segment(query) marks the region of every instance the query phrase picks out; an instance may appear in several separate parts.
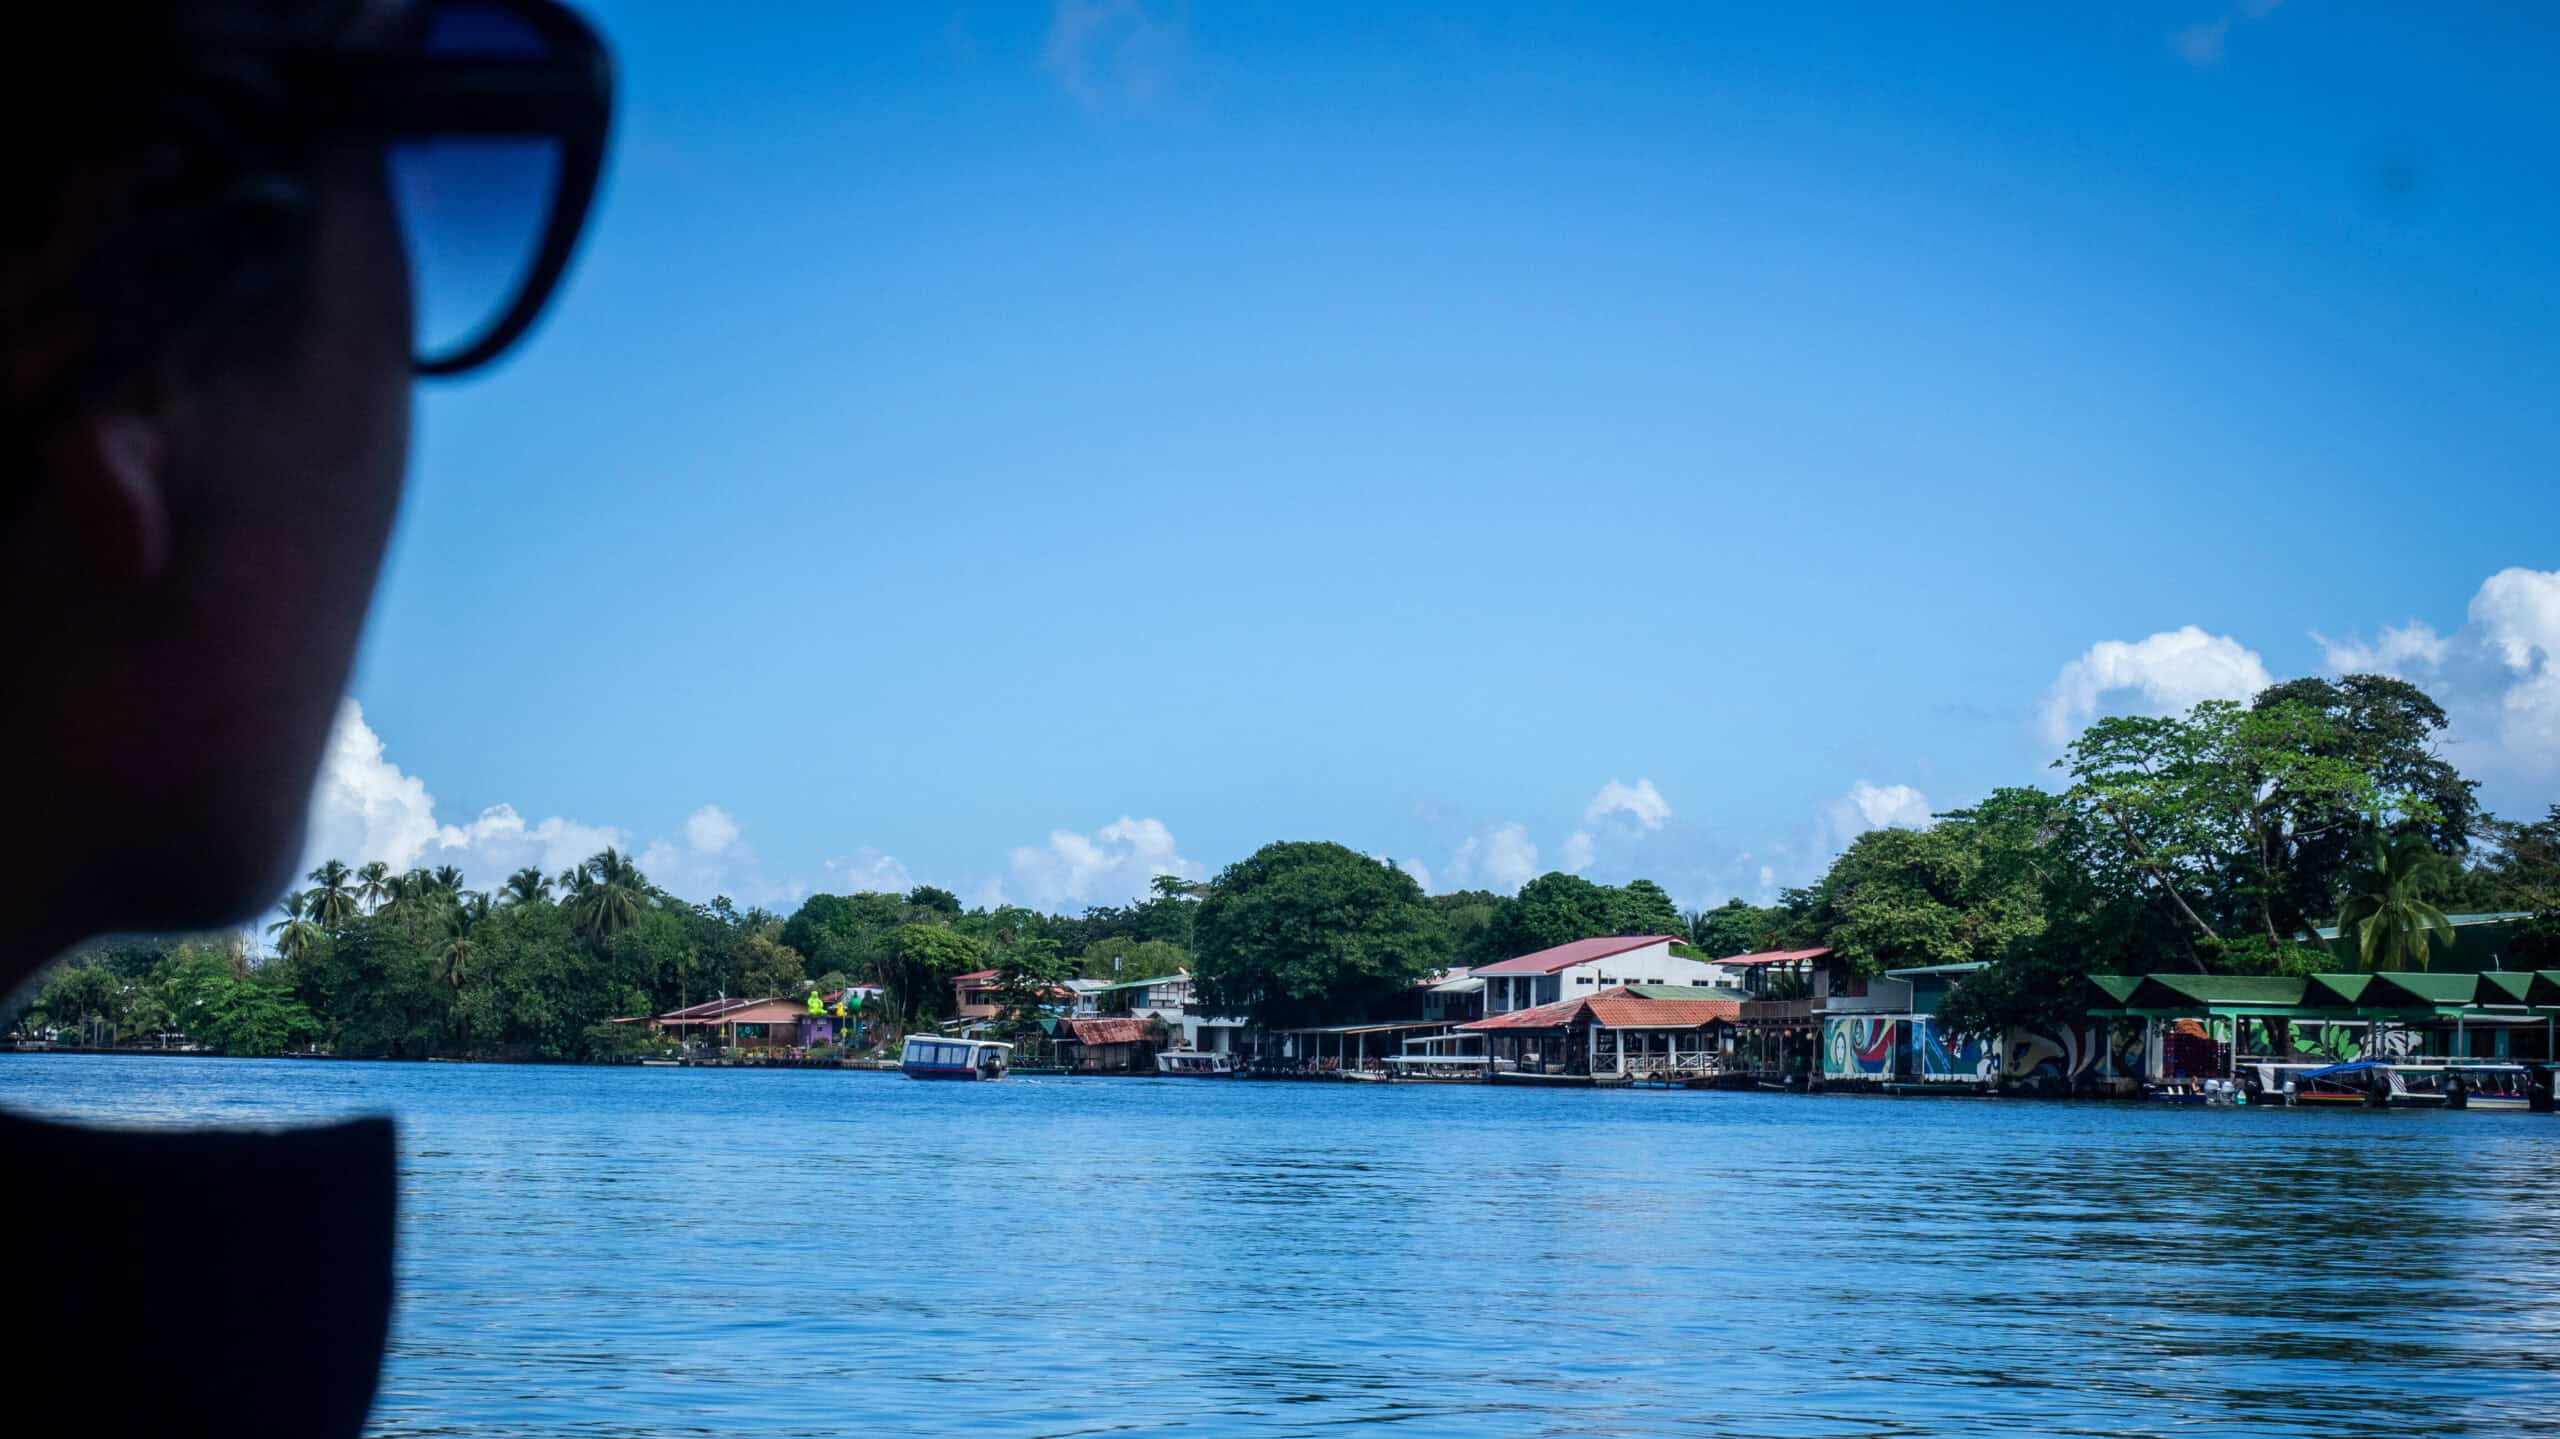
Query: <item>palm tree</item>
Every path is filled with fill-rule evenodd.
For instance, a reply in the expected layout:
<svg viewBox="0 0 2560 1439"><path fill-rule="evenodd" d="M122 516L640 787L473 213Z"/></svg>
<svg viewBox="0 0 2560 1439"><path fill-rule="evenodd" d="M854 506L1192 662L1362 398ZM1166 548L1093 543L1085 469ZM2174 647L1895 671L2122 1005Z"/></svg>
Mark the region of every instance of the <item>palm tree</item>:
<svg viewBox="0 0 2560 1439"><path fill-rule="evenodd" d="M2456 931L2446 915L2426 899L2450 864L2418 833L2404 833L2387 839L2378 834L2368 837L2368 865L2351 875L2337 923L2340 938L2353 944L2364 970L2428 969L2432 941L2439 935L2448 947L2456 941Z"/></svg>
<svg viewBox="0 0 2560 1439"><path fill-rule="evenodd" d="M510 875L502 889L500 903L510 906L535 903L549 899L552 881L536 867L527 866Z"/></svg>
<svg viewBox="0 0 2560 1439"><path fill-rule="evenodd" d="M457 924L464 931L474 928L489 917L494 907L491 895L485 891L467 890L456 895L454 910Z"/></svg>
<svg viewBox="0 0 2560 1439"><path fill-rule="evenodd" d="M370 909L379 907L396 896L387 861L376 860L365 864L357 873L358 883L356 897Z"/></svg>
<svg viewBox="0 0 2560 1439"><path fill-rule="evenodd" d="M477 944L465 932L455 934L441 947L438 956L442 977L449 987L458 992L465 981L468 968L477 955Z"/></svg>
<svg viewBox="0 0 2560 1439"><path fill-rule="evenodd" d="M434 870L431 877L434 886L447 896L459 896L465 883L463 874L456 866L446 865Z"/></svg>
<svg viewBox="0 0 2560 1439"><path fill-rule="evenodd" d="M630 858L609 846L582 865L570 903L572 922L592 941L602 944L635 921L650 897L648 882Z"/></svg>
<svg viewBox="0 0 2560 1439"><path fill-rule="evenodd" d="M350 886L353 878L347 866L332 858L308 874L315 887L309 894L308 916L325 929L340 929L356 916L359 899Z"/></svg>
<svg viewBox="0 0 2560 1439"><path fill-rule="evenodd" d="M283 918L267 926L267 932L275 937L278 954L289 960L298 959L323 930L313 917L314 897L313 892L297 891L287 895L280 905Z"/></svg>

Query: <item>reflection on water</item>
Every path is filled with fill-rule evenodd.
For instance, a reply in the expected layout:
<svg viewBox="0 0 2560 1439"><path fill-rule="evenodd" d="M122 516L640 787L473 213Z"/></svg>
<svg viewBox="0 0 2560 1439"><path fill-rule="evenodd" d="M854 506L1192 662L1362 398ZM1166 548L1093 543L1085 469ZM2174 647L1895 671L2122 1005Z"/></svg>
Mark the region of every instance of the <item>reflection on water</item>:
<svg viewBox="0 0 2560 1439"><path fill-rule="evenodd" d="M2560 1120L2508 1113L2218 1109L1673 1093L1521 1093L1477 1088L1019 1079L996 1085L919 1085L882 1075L0 1057L0 1104L119 1121L271 1122L386 1109L404 1122L403 1310L375 1427L385 1434L1306 1434L1392 1421L1401 1435L2560 1433Z"/></svg>

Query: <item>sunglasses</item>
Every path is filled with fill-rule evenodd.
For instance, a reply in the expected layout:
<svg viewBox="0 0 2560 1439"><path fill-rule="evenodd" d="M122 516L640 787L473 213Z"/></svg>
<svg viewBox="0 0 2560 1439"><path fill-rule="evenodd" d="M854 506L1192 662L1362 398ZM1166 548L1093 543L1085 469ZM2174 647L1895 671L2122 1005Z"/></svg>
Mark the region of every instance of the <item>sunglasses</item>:
<svg viewBox="0 0 2560 1439"><path fill-rule="evenodd" d="M575 250L597 183L610 122L612 78L609 54L593 29L557 0L425 0L405 15L400 38L385 48L336 52L312 79L338 132L379 140L408 255L414 316L413 365L420 375L451 376L487 365L525 335L542 312Z"/></svg>

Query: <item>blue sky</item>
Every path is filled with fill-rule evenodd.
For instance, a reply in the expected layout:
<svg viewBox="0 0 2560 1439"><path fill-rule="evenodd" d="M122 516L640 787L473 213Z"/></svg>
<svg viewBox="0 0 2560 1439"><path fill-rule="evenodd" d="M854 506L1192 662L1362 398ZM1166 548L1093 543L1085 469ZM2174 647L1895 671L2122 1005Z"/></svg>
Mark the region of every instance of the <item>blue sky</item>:
<svg viewBox="0 0 2560 1439"><path fill-rule="evenodd" d="M689 6L594 4L622 65L617 147L581 264L533 343L486 377L425 391L411 497L319 804L316 846L491 875L608 837L644 851L679 891L768 899L907 879L1052 906L1122 899L1156 866L1202 874L1273 838L1331 838L1412 864L1443 889L1573 864L1603 881L1652 874L1690 903L1806 880L1847 836L2038 776L2072 724L2354 663L2420 678L2455 708L2460 758L2516 813L2550 803L2560 745L2560 405L2560 113L2549 11L2248 3L1821 7L1143 4Z"/></svg>

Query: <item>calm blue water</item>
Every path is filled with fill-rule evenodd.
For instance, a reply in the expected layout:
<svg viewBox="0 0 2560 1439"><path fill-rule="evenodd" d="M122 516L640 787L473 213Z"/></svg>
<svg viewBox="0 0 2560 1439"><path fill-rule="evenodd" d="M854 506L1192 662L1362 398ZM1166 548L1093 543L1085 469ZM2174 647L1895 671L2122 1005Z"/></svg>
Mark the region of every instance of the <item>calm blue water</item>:
<svg viewBox="0 0 2560 1439"><path fill-rule="evenodd" d="M2521 1114L2179 1109L1965 1101L1016 1078L997 1085L922 1085L886 1075L0 1056L0 1104L122 1122L271 1123L388 1110L404 1123L403 1304L375 1427L396 1435L1313 1434L1393 1421L1398 1435L2288 1434L2560 1434L2560 1118Z"/></svg>

